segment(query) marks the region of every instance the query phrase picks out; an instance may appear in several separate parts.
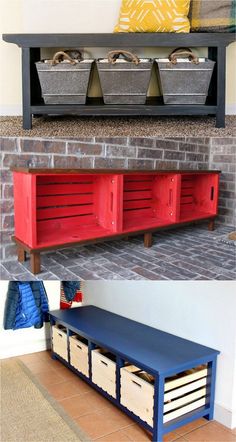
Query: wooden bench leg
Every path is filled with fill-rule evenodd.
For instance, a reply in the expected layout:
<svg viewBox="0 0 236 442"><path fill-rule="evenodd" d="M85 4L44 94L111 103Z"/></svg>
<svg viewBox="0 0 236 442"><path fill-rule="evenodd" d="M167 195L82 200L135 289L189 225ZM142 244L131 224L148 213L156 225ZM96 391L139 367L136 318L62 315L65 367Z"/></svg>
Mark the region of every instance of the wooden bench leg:
<svg viewBox="0 0 236 442"><path fill-rule="evenodd" d="M215 229L215 220L210 220L208 224L208 230L210 231L214 231Z"/></svg>
<svg viewBox="0 0 236 442"><path fill-rule="evenodd" d="M26 253L22 246L18 245L17 248L18 261L21 262L21 263L26 261Z"/></svg>
<svg viewBox="0 0 236 442"><path fill-rule="evenodd" d="M128 236L124 236L126 237L123 237L124 242L125 241L129 241L129 237Z"/></svg>
<svg viewBox="0 0 236 442"><path fill-rule="evenodd" d="M33 274L36 274L40 273L41 269L40 260L40 253L31 252L30 255L31 266L31 270Z"/></svg>
<svg viewBox="0 0 236 442"><path fill-rule="evenodd" d="M152 233L150 232L146 233L144 235L144 247L148 248L152 246Z"/></svg>

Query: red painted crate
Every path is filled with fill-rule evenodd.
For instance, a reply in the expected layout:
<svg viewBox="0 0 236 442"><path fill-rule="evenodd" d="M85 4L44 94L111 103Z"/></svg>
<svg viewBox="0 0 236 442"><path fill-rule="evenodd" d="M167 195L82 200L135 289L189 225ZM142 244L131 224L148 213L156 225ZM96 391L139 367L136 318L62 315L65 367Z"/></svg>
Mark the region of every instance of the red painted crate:
<svg viewBox="0 0 236 442"><path fill-rule="evenodd" d="M213 219L217 213L219 171L156 171L80 170L14 169L15 237L19 250L19 260L24 260L26 251L30 253L32 260L32 269L37 272L40 267L39 251L79 243L83 243L140 233L144 233L150 236L151 232L170 225L175 225L200 219ZM151 240L147 239L145 243L149 247Z"/></svg>

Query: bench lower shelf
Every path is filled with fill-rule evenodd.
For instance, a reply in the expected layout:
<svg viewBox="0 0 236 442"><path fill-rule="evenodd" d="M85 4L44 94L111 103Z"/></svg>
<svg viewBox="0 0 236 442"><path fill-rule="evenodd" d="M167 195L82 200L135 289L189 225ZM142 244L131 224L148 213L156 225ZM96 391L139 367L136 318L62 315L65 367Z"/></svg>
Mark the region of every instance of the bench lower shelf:
<svg viewBox="0 0 236 442"><path fill-rule="evenodd" d="M160 226L151 227L149 221L147 227L141 230L137 231L137 228L130 223L125 226L126 227L121 234L113 233L108 230L101 228L94 229L95 236L91 239L91 231L88 232L86 237L86 228L81 228L77 238L65 231L65 236L60 236L60 242L58 242L58 236L56 230L53 239L50 233L50 243L45 242L41 244L40 243L33 249L13 235L12 239L17 243L18 261L21 262L27 261L27 252L30 256L32 273L37 274L41 272L41 266L40 253L44 251L54 250L62 248L70 247L88 244L93 244L102 241L106 241L122 239L127 239L131 236L136 236L140 234L144 234L144 247L148 248L152 246L152 233L165 229L169 229L173 227L186 226L204 220L208 220L208 230L210 231L214 230L215 216L211 216L204 214L196 220L192 221L188 220L187 217L177 224L175 223L172 224L163 222L163 226L160 222ZM52 243L54 239L55 243L53 245ZM83 229L85 233L83 234Z"/></svg>
<svg viewBox="0 0 236 442"><path fill-rule="evenodd" d="M41 114L44 115L63 115L94 116L157 116L180 115L216 115L217 110L217 106L211 103L203 105L167 105L163 103L163 99L160 97L152 97L147 99L146 105L105 105L102 98L92 98L88 99L86 104L82 105L73 105L69 104L59 105L49 105L42 103L36 104L31 106L31 111L33 115Z"/></svg>

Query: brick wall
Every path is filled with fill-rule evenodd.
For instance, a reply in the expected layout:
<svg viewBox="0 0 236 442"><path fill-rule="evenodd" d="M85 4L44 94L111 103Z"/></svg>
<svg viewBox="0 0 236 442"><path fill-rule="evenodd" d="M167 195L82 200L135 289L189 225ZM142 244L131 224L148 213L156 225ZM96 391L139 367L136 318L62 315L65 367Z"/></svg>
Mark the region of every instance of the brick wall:
<svg viewBox="0 0 236 442"><path fill-rule="evenodd" d="M212 138L211 143L209 161L209 167L212 169L220 169L221 171L219 203L219 221L224 224L236 227L236 154L236 138L227 138L222 140L221 138Z"/></svg>
<svg viewBox="0 0 236 442"><path fill-rule="evenodd" d="M4 137L0 139L1 149L2 195L1 202L2 216L1 233L2 255L3 260L15 258L15 247L11 240L11 236L14 230L13 192L12 175L9 171L10 166L52 167L63 168L104 168L137 169L197 169L202 170L210 168L223 168L223 179L221 184L220 205L220 222L233 225L233 215L232 208L234 195L233 186L233 151L235 147L231 139L191 138L187 137L167 139L161 138L142 138L132 137L101 138L97 137L65 140L61 139L10 138Z"/></svg>

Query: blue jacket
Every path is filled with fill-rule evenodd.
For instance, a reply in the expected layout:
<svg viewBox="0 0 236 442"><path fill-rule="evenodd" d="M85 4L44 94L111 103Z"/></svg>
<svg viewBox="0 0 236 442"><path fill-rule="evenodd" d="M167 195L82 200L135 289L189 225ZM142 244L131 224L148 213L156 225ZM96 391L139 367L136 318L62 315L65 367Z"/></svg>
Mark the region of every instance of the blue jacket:
<svg viewBox="0 0 236 442"><path fill-rule="evenodd" d="M48 320L47 313L49 309L47 295L42 281L28 282L10 281L9 283L6 304L5 303L4 326L5 329L14 329L25 328L33 326L36 328L42 328L44 321Z"/></svg>

